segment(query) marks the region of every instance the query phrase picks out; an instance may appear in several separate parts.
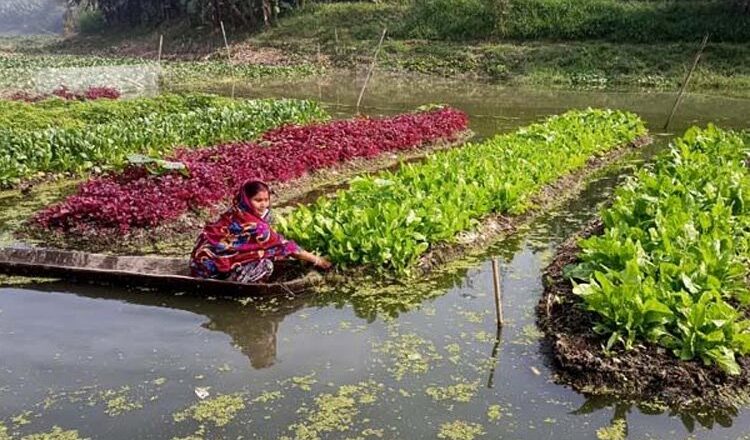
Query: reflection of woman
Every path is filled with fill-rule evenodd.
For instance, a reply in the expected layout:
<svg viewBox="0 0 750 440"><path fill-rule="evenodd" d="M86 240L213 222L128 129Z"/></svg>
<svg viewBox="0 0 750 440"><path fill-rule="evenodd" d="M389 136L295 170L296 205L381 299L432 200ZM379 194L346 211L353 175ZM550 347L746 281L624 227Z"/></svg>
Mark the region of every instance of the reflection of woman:
<svg viewBox="0 0 750 440"><path fill-rule="evenodd" d="M197 241L191 257L190 265L193 276L244 282L257 282L268 278L274 270L273 262L291 257L310 262L324 269L330 268L331 264L328 260L305 251L292 241L287 240L271 228L270 199L270 191L267 185L259 181L247 181L241 188L232 206L216 221L205 226Z"/></svg>

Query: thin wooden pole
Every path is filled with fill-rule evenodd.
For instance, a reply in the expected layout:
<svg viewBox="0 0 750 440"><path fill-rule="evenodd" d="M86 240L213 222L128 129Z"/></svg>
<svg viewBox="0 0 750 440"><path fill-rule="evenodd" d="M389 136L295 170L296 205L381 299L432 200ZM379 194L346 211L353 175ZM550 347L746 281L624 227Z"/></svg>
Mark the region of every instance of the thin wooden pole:
<svg viewBox="0 0 750 440"><path fill-rule="evenodd" d="M360 105L365 92L367 86L373 71L376 64L377 58L386 34L388 28L384 28L378 45L375 52L374 56L363 85L356 104L356 109L358 113L359 111Z"/></svg>
<svg viewBox="0 0 750 440"><path fill-rule="evenodd" d="M228 43L227 36L224 25L223 21L220 21L221 31L222 29L223 38L227 54L227 58L229 63L231 63L231 54L230 49Z"/></svg>
<svg viewBox="0 0 750 440"><path fill-rule="evenodd" d="M334 51L337 56L339 52L339 38L338 34L337 27L334 27L335 46L335 47Z"/></svg>
<svg viewBox="0 0 750 440"><path fill-rule="evenodd" d="M496 320L498 328L502 327L504 322L503 315L502 299L501 282L500 276L499 267L497 260L493 258L492 263L493 276L494 288L494 292L496 315Z"/></svg>
<svg viewBox="0 0 750 440"><path fill-rule="evenodd" d="M235 97L236 75L235 69L232 65L231 54L225 29L223 21L220 21L220 24L227 55L228 64L231 69L232 73L232 88L231 97L233 98Z"/></svg>
<svg viewBox="0 0 750 440"><path fill-rule="evenodd" d="M163 42L163 34L160 34L159 45L158 50L157 63L159 63L160 64L162 56Z"/></svg>
<svg viewBox="0 0 750 440"><path fill-rule="evenodd" d="M682 85L677 96L673 106L670 114L664 126L664 130L667 130L682 100L687 87L692 75L700 60L702 54L707 44L709 38L709 34L706 34L703 39L700 47L697 53L693 63L686 76L685 80Z"/></svg>

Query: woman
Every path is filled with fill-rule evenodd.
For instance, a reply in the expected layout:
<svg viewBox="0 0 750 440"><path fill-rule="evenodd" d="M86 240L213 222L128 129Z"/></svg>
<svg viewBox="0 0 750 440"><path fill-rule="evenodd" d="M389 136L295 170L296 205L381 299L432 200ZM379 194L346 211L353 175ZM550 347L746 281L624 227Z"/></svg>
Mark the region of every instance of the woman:
<svg viewBox="0 0 750 440"><path fill-rule="evenodd" d="M273 271L273 262L291 257L310 262L316 266L326 270L332 266L327 259L305 251L292 241L287 240L281 235L272 230L270 225L272 218L270 211L270 189L265 183L258 181L247 181L241 188L232 205L217 221L207 224L200 235L191 256L190 268L193 276L249 283L255 282L268 278Z"/></svg>

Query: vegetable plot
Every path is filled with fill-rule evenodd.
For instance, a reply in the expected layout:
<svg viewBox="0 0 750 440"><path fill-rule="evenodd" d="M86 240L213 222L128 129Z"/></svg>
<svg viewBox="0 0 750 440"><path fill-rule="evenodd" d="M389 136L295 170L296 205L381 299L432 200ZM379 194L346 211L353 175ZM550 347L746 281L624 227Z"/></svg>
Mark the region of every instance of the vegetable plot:
<svg viewBox="0 0 750 440"><path fill-rule="evenodd" d="M115 100L120 98L121 94L117 89L109 87L91 87L81 92L75 92L70 90L65 87L61 87L48 94L33 94L26 92L19 92L12 94L9 98L10 100L21 101L32 103L37 102L54 97L60 98L66 100L73 100L82 101L86 100L109 99Z"/></svg>
<svg viewBox="0 0 750 440"><path fill-rule="evenodd" d="M750 145L737 135L710 126L704 130L693 128L675 142L668 154L661 157L651 169L644 170L617 192L613 205L602 212L604 234L581 241L580 264L567 271L567 275L585 282L575 287L574 292L582 298L586 308L597 313L594 331L608 338L607 349L620 345L628 349L639 341L648 341L666 347L682 360L698 358L707 364L715 363L731 375L740 372L734 355L750 353L750 322L746 318L750 294L747 285L750 250L750 177L746 166Z"/></svg>
<svg viewBox="0 0 750 440"><path fill-rule="evenodd" d="M455 140L467 130L468 119L464 113L450 108L436 110L381 119L358 119L308 126L288 126L266 133L258 143L241 143L221 145L199 150L181 149L168 160L184 164L186 169L154 175L142 167L131 167L121 174L91 180L81 186L77 194L70 197L64 202L43 211L36 216L36 221L45 227L67 230L82 230L115 228L122 233L133 227L154 226L176 218L191 209L211 206L234 194L244 180L252 178L268 181L287 181L313 171L356 158L374 157L384 152L412 149L431 142Z"/></svg>
<svg viewBox="0 0 750 440"><path fill-rule="evenodd" d="M642 122L635 114L606 110L586 110L569 112L519 130L515 133L498 136L480 144L470 145L458 150L437 153L421 164L405 164L398 170L355 180L348 190L338 192L335 198L321 198L312 206L298 208L279 226L284 233L306 247L329 255L336 264L344 266L370 265L404 274L433 243L453 240L456 233L470 229L483 217L492 213L520 214L529 208L531 198L545 185L576 169L583 167L589 158L635 140L647 132Z"/></svg>
<svg viewBox="0 0 750 440"><path fill-rule="evenodd" d="M31 131L0 128L0 148L5 153L0 159L0 186L13 185L40 172L69 172L81 174L91 170L97 171L123 167L126 163L127 154L137 153L159 157L163 156L179 145L200 146L230 141L252 139L268 129L286 124L303 124L324 119L328 116L317 104L310 101L284 100L253 100L249 101L224 102L216 106L206 106L178 113L164 112L147 113L106 123L73 127L52 127Z"/></svg>

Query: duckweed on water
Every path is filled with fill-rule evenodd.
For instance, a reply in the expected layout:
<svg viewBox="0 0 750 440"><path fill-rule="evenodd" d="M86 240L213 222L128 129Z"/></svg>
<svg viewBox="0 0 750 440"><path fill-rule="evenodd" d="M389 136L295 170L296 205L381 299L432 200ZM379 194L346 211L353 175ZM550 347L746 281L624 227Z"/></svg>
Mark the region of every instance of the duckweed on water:
<svg viewBox="0 0 750 440"><path fill-rule="evenodd" d="M0 423L0 440L11 440L11 438L7 431L7 427L1 422Z"/></svg>
<svg viewBox="0 0 750 440"><path fill-rule="evenodd" d="M32 422L27 418L33 413L30 411L25 411L13 417L11 420L14 426L14 427L18 427L29 424Z"/></svg>
<svg viewBox="0 0 750 440"><path fill-rule="evenodd" d="M274 401L283 398L283 394L279 391L264 391L261 395L257 397L252 400L253 403L266 403Z"/></svg>
<svg viewBox="0 0 750 440"><path fill-rule="evenodd" d="M543 334L534 324L528 324L523 327L518 337L512 341L513 344L522 345L532 345L539 341L542 338Z"/></svg>
<svg viewBox="0 0 750 440"><path fill-rule="evenodd" d="M455 343L451 343L444 347L449 354L450 355L448 359L451 363L456 364L460 362L461 358L460 354L461 348L459 344Z"/></svg>
<svg viewBox="0 0 750 440"><path fill-rule="evenodd" d="M440 401L451 400L457 402L469 402L475 395L479 386L479 381L475 381L471 383L459 383L445 387L434 386L428 387L425 391L433 400Z"/></svg>
<svg viewBox="0 0 750 440"><path fill-rule="evenodd" d="M77 430L70 430L66 431L58 426L54 426L51 431L44 433L40 433L28 435L21 438L21 440L84 440L79 435Z"/></svg>
<svg viewBox="0 0 750 440"><path fill-rule="evenodd" d="M498 420L501 419L502 415L502 409L500 405L494 404L496 405L492 405L488 408L487 413L488 420L493 422Z"/></svg>
<svg viewBox="0 0 750 440"><path fill-rule="evenodd" d="M617 419L609 426L600 428L596 432L598 440L625 440L627 436L626 431L627 427L625 419Z"/></svg>
<svg viewBox="0 0 750 440"><path fill-rule="evenodd" d="M353 429L355 420L360 411L358 405L374 403L383 385L370 381L352 385L345 385L340 387L336 394L324 393L315 398L315 406L312 410L303 406L298 412L304 416L304 421L290 425L289 430L293 432L293 437L283 436L280 440L318 440L324 437L328 437L330 433L344 433ZM378 430L370 430L372 436L382 432Z"/></svg>
<svg viewBox="0 0 750 440"><path fill-rule="evenodd" d="M217 426L224 426L231 422L238 412L245 408L245 404L241 394L222 395L199 402L182 411L173 414L173 419L177 422L181 422L189 418L202 423L209 422Z"/></svg>
<svg viewBox="0 0 750 440"><path fill-rule="evenodd" d="M304 391L311 391L311 386L318 381L314 379L315 373L314 372L306 376L296 376L291 378L292 385Z"/></svg>
<svg viewBox="0 0 750 440"><path fill-rule="evenodd" d="M130 395L130 387L125 386L117 390L106 390L101 393L101 399L105 402L106 406L105 413L110 416L117 416L123 413L142 408L143 406L141 402L131 400Z"/></svg>
<svg viewBox="0 0 750 440"><path fill-rule="evenodd" d="M405 375L410 373L416 375L425 373L428 371L431 362L442 359L438 353L434 345L430 342L413 333L397 335L391 340L386 341L381 345L374 348L375 351L386 355L392 359L393 363L387 370L393 376L395 380L400 381Z"/></svg>
<svg viewBox="0 0 750 440"><path fill-rule="evenodd" d="M465 318L468 322L473 323L483 323L485 314L478 312L461 310L457 313Z"/></svg>
<svg viewBox="0 0 750 440"><path fill-rule="evenodd" d="M457 421L442 424L437 437L441 439L454 440L472 440L479 436L486 434L483 428L480 424L464 422L466 421L457 420Z"/></svg>

